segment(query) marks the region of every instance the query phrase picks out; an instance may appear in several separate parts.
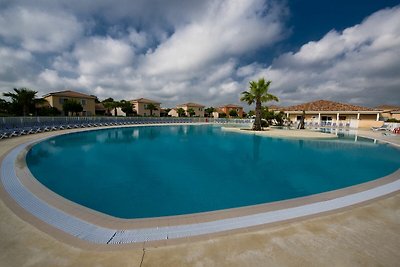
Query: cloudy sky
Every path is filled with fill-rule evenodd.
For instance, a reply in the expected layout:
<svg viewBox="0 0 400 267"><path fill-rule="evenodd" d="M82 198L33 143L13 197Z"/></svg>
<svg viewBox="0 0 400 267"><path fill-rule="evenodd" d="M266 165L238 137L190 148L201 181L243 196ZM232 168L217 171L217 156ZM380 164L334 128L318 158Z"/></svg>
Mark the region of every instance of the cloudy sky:
<svg viewBox="0 0 400 267"><path fill-rule="evenodd" d="M20 87L27 87L38 91L39 96L55 91L70 89L97 96L101 100L110 96L117 100L143 97L159 100L165 108L184 102L196 102L211 106L230 103L239 103L240 93L248 88L249 81L264 77L272 82L270 91L281 99L279 105L290 105L321 99L371 106L382 104L400 105L400 6L398 1L382 0L337 1L301 0L278 1L270 0L101 0L91 1L71 0L67 1L47 0L27 1L11 0L0 0L0 93Z"/></svg>

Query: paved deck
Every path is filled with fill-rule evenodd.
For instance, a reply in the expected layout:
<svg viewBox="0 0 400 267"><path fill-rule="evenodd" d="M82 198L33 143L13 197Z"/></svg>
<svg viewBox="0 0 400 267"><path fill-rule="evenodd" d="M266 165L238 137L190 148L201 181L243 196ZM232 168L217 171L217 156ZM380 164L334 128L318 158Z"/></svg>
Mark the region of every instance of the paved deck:
<svg viewBox="0 0 400 267"><path fill-rule="evenodd" d="M314 131L306 129L303 130L295 129L288 130L272 128L268 128L263 131L253 131L249 129L244 129L232 127L222 127L223 130L233 132L247 134L257 135L271 137L285 138L302 139L334 139L338 137L334 134L324 133L318 131Z"/></svg>
<svg viewBox="0 0 400 267"><path fill-rule="evenodd" d="M156 248L138 249L127 249L104 251L97 251L74 247L59 241L39 230L18 217L2 202L0 202L0 266L300 266L397 266L400 260L400 195L397 193L383 199L373 201L368 204L356 207L340 212L299 221L266 227L239 234L212 238L208 240ZM38 135L11 139L0 142L0 156L5 154L9 149L21 143L38 137ZM381 137L381 133L374 133L367 131L359 131L363 136ZM390 142L400 144L400 137L385 137Z"/></svg>

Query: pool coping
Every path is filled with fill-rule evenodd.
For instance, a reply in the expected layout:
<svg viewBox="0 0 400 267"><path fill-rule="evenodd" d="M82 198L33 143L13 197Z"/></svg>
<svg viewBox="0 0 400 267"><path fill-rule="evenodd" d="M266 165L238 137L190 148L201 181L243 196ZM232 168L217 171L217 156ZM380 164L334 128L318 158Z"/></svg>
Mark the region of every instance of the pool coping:
<svg viewBox="0 0 400 267"><path fill-rule="evenodd" d="M157 246L197 240L228 233L245 231L279 223L302 219L344 209L370 201L377 198L388 196L400 190L400 169L389 175L367 183L311 196L276 202L232 209L187 215L145 219L120 219L94 211L62 198L42 185L32 176L24 163L24 155L29 145L41 141L42 137L19 145L6 153L2 162L1 174L3 179L7 173L12 176L13 170L16 178L20 183L20 189L24 189L51 208L59 211L86 224L74 238L62 231L57 223L49 222L45 225L31 214L32 210L27 211L17 205L15 198L11 199L10 194L7 202L16 213L47 233L69 243L80 246L89 247L96 246L109 248L111 244L130 247L135 246ZM78 131L70 131L57 134L67 134ZM103 237L96 240L99 231ZM90 231L96 238L91 237L86 231ZM3 183L3 187L9 194L9 190ZM137 126L157 126L156 124ZM7 169L3 167L5 160ZM12 153L13 157L7 158ZM43 138L47 139L55 135Z"/></svg>

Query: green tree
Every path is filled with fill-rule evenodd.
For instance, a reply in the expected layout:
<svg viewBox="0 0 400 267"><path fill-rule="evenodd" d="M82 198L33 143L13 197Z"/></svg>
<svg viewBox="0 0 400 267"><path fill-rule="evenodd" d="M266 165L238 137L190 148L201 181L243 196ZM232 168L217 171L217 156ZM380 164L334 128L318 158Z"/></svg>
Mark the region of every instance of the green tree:
<svg viewBox="0 0 400 267"><path fill-rule="evenodd" d="M71 99L67 99L69 100L64 101L63 106L63 110L65 115L67 115L71 112L72 115L76 114L77 115L78 113L83 111L83 109L82 105L75 100Z"/></svg>
<svg viewBox="0 0 400 267"><path fill-rule="evenodd" d="M303 110L300 121L299 128L300 129L305 129L305 111Z"/></svg>
<svg viewBox="0 0 400 267"><path fill-rule="evenodd" d="M128 116L132 116L134 113L132 102L131 104L129 101L121 100L120 103L121 110Z"/></svg>
<svg viewBox="0 0 400 267"><path fill-rule="evenodd" d="M207 108L204 110L206 115L208 116L206 117L211 117L212 113L216 111L217 110L213 107L208 107L210 108Z"/></svg>
<svg viewBox="0 0 400 267"><path fill-rule="evenodd" d="M179 117L184 117L186 113L184 109L183 108L179 108L175 111L177 111Z"/></svg>
<svg viewBox="0 0 400 267"><path fill-rule="evenodd" d="M154 110L158 110L157 106L155 105L156 104L150 103L146 105L145 108L146 109L150 111L150 116L153 116L153 112Z"/></svg>
<svg viewBox="0 0 400 267"><path fill-rule="evenodd" d="M269 85L271 84L271 80L266 82L264 78L262 78L257 81L250 81L250 87L249 91L244 91L240 100L246 102L250 105L255 103L255 113L256 117L253 126L253 131L262 131L261 120L262 103L270 101L279 101L278 97L268 93Z"/></svg>
<svg viewBox="0 0 400 267"><path fill-rule="evenodd" d="M275 114L275 119L277 123L278 126L283 126L284 122L286 118L286 114L282 111L279 111L281 112Z"/></svg>
<svg viewBox="0 0 400 267"><path fill-rule="evenodd" d="M275 119L275 115L273 111L269 111L267 107L262 107L261 116L261 118L265 120L267 122L265 126L267 126L271 124L273 123L271 122Z"/></svg>
<svg viewBox="0 0 400 267"><path fill-rule="evenodd" d="M41 107L37 108L37 115L40 116L56 116L61 115L61 113L57 108L53 107L43 106L45 107Z"/></svg>
<svg viewBox="0 0 400 267"><path fill-rule="evenodd" d="M3 99L0 99L0 115L3 114L7 114L11 113L11 103Z"/></svg>
<svg viewBox="0 0 400 267"><path fill-rule="evenodd" d="M105 98L102 102L101 100L102 103L109 102L114 102L114 99L110 97L106 99Z"/></svg>
<svg viewBox="0 0 400 267"><path fill-rule="evenodd" d="M195 113L194 109L190 108L187 110L187 112L191 118L192 117L196 114Z"/></svg>
<svg viewBox="0 0 400 267"><path fill-rule="evenodd" d="M238 113L235 109L231 109L229 112L229 116L232 117L238 117Z"/></svg>
<svg viewBox="0 0 400 267"><path fill-rule="evenodd" d="M9 97L11 98L12 102L12 107L17 115L21 115L25 116L29 114L29 112L34 110L35 108L35 99L37 92L38 91L34 91L27 88L18 88L20 89L13 88L14 92L11 92L3 93L4 96Z"/></svg>
<svg viewBox="0 0 400 267"><path fill-rule="evenodd" d="M226 118L227 116L227 114L223 112L219 113L218 117L221 118Z"/></svg>
<svg viewBox="0 0 400 267"><path fill-rule="evenodd" d="M162 109L160 112L160 116L165 117L167 117L169 112L171 111L171 108L164 108L166 109Z"/></svg>
<svg viewBox="0 0 400 267"><path fill-rule="evenodd" d="M121 103L116 101L115 102L112 98L109 98L105 100L111 100L113 101L110 101L102 102L104 106L107 110L107 114L110 114L111 116L111 111L115 112L114 113L114 116L117 116L117 108L121 106Z"/></svg>

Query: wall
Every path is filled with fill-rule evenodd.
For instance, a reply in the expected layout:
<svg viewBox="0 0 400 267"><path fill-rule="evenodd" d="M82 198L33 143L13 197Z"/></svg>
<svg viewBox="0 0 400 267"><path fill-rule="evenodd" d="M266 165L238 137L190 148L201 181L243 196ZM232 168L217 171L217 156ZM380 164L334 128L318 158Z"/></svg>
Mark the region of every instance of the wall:
<svg viewBox="0 0 400 267"><path fill-rule="evenodd" d="M74 100L78 102L79 103L81 103L81 99L86 101L85 105L82 105L83 109L83 111L80 115L91 116L95 115L95 100L91 98L78 98L74 97L58 96L49 96L44 99L47 100L51 106L56 108L61 111L63 111L63 106L60 102L61 98L65 99Z"/></svg>
<svg viewBox="0 0 400 267"><path fill-rule="evenodd" d="M376 121L376 117L375 115L375 120L359 120L358 123L358 128L364 128L379 127L383 125L385 123L382 121Z"/></svg>
<svg viewBox="0 0 400 267"><path fill-rule="evenodd" d="M149 103L136 102L132 102L133 105L134 103L134 108L137 112L138 115L143 116L150 116L150 110L146 109L145 110L145 106ZM160 104L153 103L157 108L157 110L153 110L152 113L153 116L160 117Z"/></svg>

